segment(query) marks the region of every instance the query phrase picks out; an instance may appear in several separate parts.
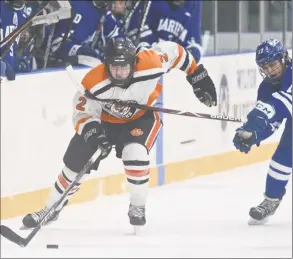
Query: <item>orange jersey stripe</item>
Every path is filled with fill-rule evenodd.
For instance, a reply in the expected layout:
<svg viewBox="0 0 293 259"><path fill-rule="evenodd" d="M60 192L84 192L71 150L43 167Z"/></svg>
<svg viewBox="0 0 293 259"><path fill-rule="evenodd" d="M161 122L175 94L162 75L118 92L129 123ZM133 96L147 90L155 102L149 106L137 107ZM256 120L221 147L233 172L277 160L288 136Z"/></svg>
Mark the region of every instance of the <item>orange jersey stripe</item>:
<svg viewBox="0 0 293 259"><path fill-rule="evenodd" d="M136 177L144 176L149 175L150 169L142 170L131 170L125 169L126 176L127 175L128 175Z"/></svg>
<svg viewBox="0 0 293 259"><path fill-rule="evenodd" d="M79 129L80 125L81 124L88 120L88 119L93 118L91 116L89 117L83 118L77 121L75 129L77 133L78 131L79 133Z"/></svg>
<svg viewBox="0 0 293 259"><path fill-rule="evenodd" d="M94 68L88 72L85 76L82 81L82 84L89 92L91 88L92 88L99 83L103 82L104 80L108 79L108 76L106 72L105 66L104 64L100 64L100 65Z"/></svg>
<svg viewBox="0 0 293 259"><path fill-rule="evenodd" d="M155 120L154 125L147 139L146 144L147 150L148 148L149 152L152 147L156 138L157 134L158 134L161 127L160 117L159 116L158 112L154 112Z"/></svg>
<svg viewBox="0 0 293 259"><path fill-rule="evenodd" d="M160 97L162 90L162 84L158 82L157 83L155 90L151 93L147 102L147 105L151 105L154 101Z"/></svg>
<svg viewBox="0 0 293 259"><path fill-rule="evenodd" d="M133 116L129 118L117 118L104 112L102 112L101 116L101 120L104 121L106 121L112 123L126 123L137 119L144 115L146 112L145 110L141 110L138 112ZM154 101L159 97L162 91L162 84L161 84L158 82L155 89L150 95L149 97L146 105L151 106Z"/></svg>
<svg viewBox="0 0 293 259"><path fill-rule="evenodd" d="M63 174L59 174L58 176L58 180L62 187L65 189L67 188L69 184L66 180L62 175Z"/></svg>
<svg viewBox="0 0 293 259"><path fill-rule="evenodd" d="M161 59L157 53L153 50L146 50L139 52L137 55L137 60L138 60L135 68L135 72L151 69L156 68L162 68L162 64Z"/></svg>

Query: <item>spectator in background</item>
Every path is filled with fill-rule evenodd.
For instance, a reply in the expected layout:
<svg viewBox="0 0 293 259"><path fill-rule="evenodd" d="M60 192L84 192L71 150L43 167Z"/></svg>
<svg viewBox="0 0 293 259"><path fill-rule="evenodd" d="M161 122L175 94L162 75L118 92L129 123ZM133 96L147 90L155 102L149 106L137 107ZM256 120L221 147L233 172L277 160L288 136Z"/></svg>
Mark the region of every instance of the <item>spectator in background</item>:
<svg viewBox="0 0 293 259"><path fill-rule="evenodd" d="M126 0L115 0L117 1L112 1L112 3L111 10L116 19L120 20L121 22L125 16L126 12L127 6Z"/></svg>
<svg viewBox="0 0 293 259"><path fill-rule="evenodd" d="M34 70L39 69L44 67L44 60L47 58L45 53L47 42L46 43L45 33L47 29L52 27L52 24L48 24L45 20L47 15L53 12L55 8L59 8L59 4L54 8L54 3L57 2L52 2L46 6L39 15L38 17L44 17L43 24L33 25L25 29L20 35L19 45L16 57L17 63L16 72L24 72L22 73L30 72ZM44 3L43 1L39 1L31 0L30 1L26 0L25 2L26 4L24 10L28 17L37 13L42 7Z"/></svg>
<svg viewBox="0 0 293 259"><path fill-rule="evenodd" d="M56 27L52 44L51 51L58 61L58 64L53 64L53 66L63 65L64 61L68 60L68 57L80 56L80 55L93 57L101 61L101 45L104 45L107 38L110 37L114 37L118 35L117 21L114 19L110 25L112 17L108 11L108 7L109 1L70 1L73 10L75 15L72 19L72 25L69 31L68 28L69 20L60 20Z"/></svg>
<svg viewBox="0 0 293 259"><path fill-rule="evenodd" d="M24 11L25 4L24 0L6 0L0 2L1 8L1 26L0 31L1 29L0 37L1 35L1 42L5 38L24 22L26 21L27 17ZM6 52L5 47L7 45L1 46L1 54L2 60L6 65L6 70L5 74L8 80L15 80L15 74L18 70L19 59L17 61L16 54L19 40L20 36L12 43L12 45Z"/></svg>
<svg viewBox="0 0 293 259"><path fill-rule="evenodd" d="M111 12L117 22L117 24L119 28L119 33L122 33L122 28L124 20L126 16L126 14L129 10L127 9L129 9L127 5L127 1L125 0L115 0L117 1L112 1L111 8ZM131 5L130 9L132 7Z"/></svg>
<svg viewBox="0 0 293 259"><path fill-rule="evenodd" d="M151 1L150 8L147 14L145 24L139 36L138 35L138 31L142 20L142 16L146 14L146 11L142 9L146 3L143 1L137 9L132 17L128 28L127 35L136 43L141 42L140 46L153 46L161 41L170 41L177 42L190 51L198 63L202 55L201 36L201 24L202 0L185 1L183 0L171 0L169 1Z"/></svg>
<svg viewBox="0 0 293 259"><path fill-rule="evenodd" d="M15 66L15 72L25 73L27 72L31 72L33 69L33 65L34 57L30 54L32 50L33 46L34 35L32 33L32 28L26 28L20 35L17 52L15 56L16 63Z"/></svg>
<svg viewBox="0 0 293 259"><path fill-rule="evenodd" d="M126 1L124 0L118 0L116 1L108 1L108 7L109 9L106 14L104 23L103 23L102 27L101 36L98 40L97 48L98 48L100 55L100 56L103 61L103 54L106 43L110 38L115 37L122 36L124 35L121 29L126 12Z"/></svg>
<svg viewBox="0 0 293 259"><path fill-rule="evenodd" d="M22 33L19 44L19 49L18 56L22 59L22 63L20 63L19 68L22 72L28 72L32 70L40 69L46 67L46 61L49 55L49 48L47 51L47 44L49 44L49 40L48 36L51 30L55 25L55 23L49 23L45 21L47 16L51 15L55 11L57 11L61 9L60 5L57 2L59 1L53 1L44 8L42 12L38 17L43 17L44 20L43 23L29 27L26 31ZM40 1L30 0L31 1L26 0L26 5L25 12L28 14L34 14L38 12L45 2ZM63 19L62 17L63 15L58 14L59 19ZM70 10L67 12L70 13Z"/></svg>

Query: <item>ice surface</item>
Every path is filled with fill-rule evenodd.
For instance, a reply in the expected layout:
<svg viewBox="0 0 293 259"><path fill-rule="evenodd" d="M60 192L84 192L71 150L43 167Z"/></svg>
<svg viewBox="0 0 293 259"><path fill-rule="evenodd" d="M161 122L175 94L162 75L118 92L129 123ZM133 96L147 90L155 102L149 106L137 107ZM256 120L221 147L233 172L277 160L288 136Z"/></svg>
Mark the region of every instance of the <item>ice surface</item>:
<svg viewBox="0 0 293 259"><path fill-rule="evenodd" d="M91 258L122 257L126 258L137 257L166 257L181 258L185 257L200 258L292 258L292 196L291 181L288 185L287 193L275 216L271 218L268 224L264 226L247 226L249 207L256 205L262 201L267 168L269 161L250 166L244 167L221 173L200 177L185 181L151 189L146 209L147 217L147 223L138 236L133 235L133 228L129 225L127 215L129 199L127 194L105 197L93 202L68 207L63 212L57 222L43 228L26 248L21 248L1 237L1 257L7 258L12 257L37 257L41 258L50 257L76 257ZM28 230L17 230L21 224L21 217L1 222L19 232L24 237L28 235ZM60 249L56 250L46 248L46 244L58 244Z"/></svg>

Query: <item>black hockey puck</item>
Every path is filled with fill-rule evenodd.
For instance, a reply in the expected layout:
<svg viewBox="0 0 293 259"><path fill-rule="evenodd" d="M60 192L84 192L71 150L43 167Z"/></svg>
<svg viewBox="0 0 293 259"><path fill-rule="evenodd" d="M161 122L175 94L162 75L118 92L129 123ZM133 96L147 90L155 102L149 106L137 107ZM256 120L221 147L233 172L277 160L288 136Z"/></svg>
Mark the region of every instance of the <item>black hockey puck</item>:
<svg viewBox="0 0 293 259"><path fill-rule="evenodd" d="M47 247L49 249L58 249L59 247L59 245L55 244L48 244Z"/></svg>

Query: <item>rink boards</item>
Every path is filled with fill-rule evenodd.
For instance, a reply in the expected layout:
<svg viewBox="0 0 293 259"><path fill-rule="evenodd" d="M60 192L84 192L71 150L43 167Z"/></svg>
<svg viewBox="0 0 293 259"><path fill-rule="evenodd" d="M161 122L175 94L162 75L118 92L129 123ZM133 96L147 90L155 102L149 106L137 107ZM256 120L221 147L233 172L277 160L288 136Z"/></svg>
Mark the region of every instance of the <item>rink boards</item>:
<svg viewBox="0 0 293 259"><path fill-rule="evenodd" d="M44 72L18 76L15 82L4 82L1 86L1 220L21 215L42 208L48 196L50 190L63 166L62 158L69 142L74 133L72 122L72 98L76 90L64 70ZM235 129L241 125L237 123L224 123L217 121L163 114L164 127L151 154L151 161L152 165L150 185L152 187L199 176L224 171L262 161L268 160L273 153L280 135L281 130L276 134L246 155L234 150L232 141ZM244 118L248 111L253 107L256 98L257 86L261 79L254 61L254 53L227 56L207 57L202 60L214 81L217 89L219 106L210 109L199 103L193 94L191 86L185 81L185 75L180 71L172 71L163 77L163 93L161 103L167 108L196 112L227 115ZM92 172L89 178L82 186L80 190L72 200L73 203L90 201L105 195L119 194L127 191L127 185L123 171L122 162L115 157L115 152L112 152L107 160L102 162L98 171ZM81 79L88 69L78 69L75 76Z"/></svg>

